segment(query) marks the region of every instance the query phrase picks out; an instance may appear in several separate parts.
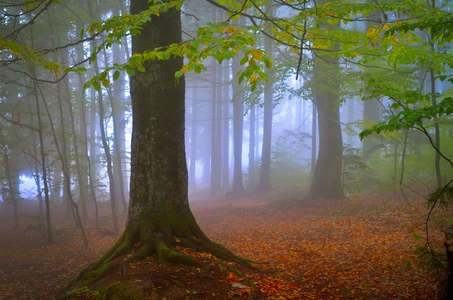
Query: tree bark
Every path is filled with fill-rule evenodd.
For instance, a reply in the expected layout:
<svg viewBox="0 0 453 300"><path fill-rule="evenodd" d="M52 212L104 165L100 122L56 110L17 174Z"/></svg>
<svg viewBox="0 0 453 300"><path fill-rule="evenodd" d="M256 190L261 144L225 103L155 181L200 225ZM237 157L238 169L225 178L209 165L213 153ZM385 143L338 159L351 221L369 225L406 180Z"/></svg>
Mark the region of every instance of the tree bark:
<svg viewBox="0 0 453 300"><path fill-rule="evenodd" d="M271 161L272 139L272 130L273 110L274 100L273 83L272 74L265 84L264 99L264 108L263 131L263 139L261 161L260 176L258 184L255 190L257 193L269 191L271 188L270 174L271 170ZM265 51L270 54L273 55L272 39L265 37ZM275 8L273 3L270 2L266 4L266 12L272 17L275 13ZM272 34L268 29L268 35Z"/></svg>
<svg viewBox="0 0 453 300"><path fill-rule="evenodd" d="M167 61L155 61L144 63L145 72L137 72L131 79L131 94L133 118L131 157L131 169L130 202L125 230L117 242L102 258L82 272L77 278L68 285L67 289L77 286L81 286L100 278L108 271L121 264L123 273L127 273L129 263L155 254L160 262L172 261L184 264L202 266L199 261L178 251L175 246L190 247L198 251L207 251L219 257L247 264L247 260L239 258L225 248L209 240L199 227L190 209L188 199L188 177L186 163L184 138L185 98L185 79L180 77L179 84L175 85L174 73L182 67L183 62L182 58L172 58ZM158 17L153 16L151 21L143 26L140 34L132 38L132 53L139 53L181 41L181 29L180 12L175 9L171 9ZM148 0L131 0L131 14L139 13L147 9L149 5ZM133 251L133 255L123 260L114 259L127 253Z"/></svg>
<svg viewBox="0 0 453 300"><path fill-rule="evenodd" d="M339 112L339 84L337 59L325 59L329 62L318 58L315 63L315 103L318 113L319 141L319 151L311 185L309 191L308 198L344 198L344 194L341 185L342 159L343 146Z"/></svg>
<svg viewBox="0 0 453 300"><path fill-rule="evenodd" d="M242 163L242 154L243 132L243 118L244 112L243 97L243 93L241 85L237 82L233 82L233 175L232 186L231 191L227 194L230 196L239 196L245 193L243 182ZM240 67L239 60L241 59L238 57L234 57L232 66L233 70L233 74L237 74ZM238 81L236 78L234 80Z"/></svg>
<svg viewBox="0 0 453 300"><path fill-rule="evenodd" d="M339 111L340 101L340 75L339 59L326 53L315 53L313 81L314 97L314 103L317 107L318 117L319 139L319 152L313 175L312 181L307 198L311 199L316 198L344 198L344 194L341 183L342 164L343 156L343 145ZM322 24L323 27L332 28L340 26L339 25ZM323 5L326 1L321 0L318 4Z"/></svg>
<svg viewBox="0 0 453 300"><path fill-rule="evenodd" d="M444 246L446 247L447 261L447 272L445 280L442 284L441 288L439 290L438 300L447 300L453 298L453 264L453 226L451 226L446 230L445 235L446 240Z"/></svg>
<svg viewBox="0 0 453 300"><path fill-rule="evenodd" d="M221 141L221 137L219 133L220 127L220 123L219 121L221 117L219 114L221 104L220 101L220 97L218 97L218 92L221 88L221 84L219 79L221 79L220 69L217 64L213 59L211 63L212 80L211 87L211 129L210 127L211 135L211 149L210 182L210 195L215 196L221 189L221 147L220 143Z"/></svg>

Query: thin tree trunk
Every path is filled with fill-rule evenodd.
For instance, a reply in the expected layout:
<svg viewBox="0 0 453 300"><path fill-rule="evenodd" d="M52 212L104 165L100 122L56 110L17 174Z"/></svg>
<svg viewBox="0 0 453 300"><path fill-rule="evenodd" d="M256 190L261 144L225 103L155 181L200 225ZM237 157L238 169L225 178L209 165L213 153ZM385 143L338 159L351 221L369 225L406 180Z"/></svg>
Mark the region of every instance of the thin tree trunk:
<svg viewBox="0 0 453 300"><path fill-rule="evenodd" d="M245 191L243 184L242 161L242 153L243 131L243 113L244 115L243 101L242 88L237 82L233 82L233 95L234 99L233 106L233 170L233 180L232 185L231 196L238 196L244 193ZM233 60L233 73L236 74L239 67L239 58L235 57Z"/></svg>
<svg viewBox="0 0 453 300"><path fill-rule="evenodd" d="M222 140L222 189L226 191L230 191L230 166L229 162L230 160L229 156L230 152L229 148L230 144L230 111L229 113L230 105L230 92L229 87L230 77L229 73L230 71L229 64L225 63L223 65L222 80L223 84L224 82L223 89L222 105L223 109Z"/></svg>
<svg viewBox="0 0 453 300"><path fill-rule="evenodd" d="M399 186L401 194L407 203L408 201L406 194L404 191L403 187L405 168L405 162L407 146L407 143L409 131L406 130L404 134L404 139L402 152L401 157L401 172L399 182Z"/></svg>
<svg viewBox="0 0 453 300"><path fill-rule="evenodd" d="M13 229L16 230L18 229L19 220L17 210L18 206L16 196L15 198L15 193L13 190L13 185L11 179L12 178L10 170L9 159L8 151L7 147L4 147L2 152L5 168L8 184L8 188L11 199L13 206L13 213L15 221ZM0 127L0 138L3 146L6 144Z"/></svg>
<svg viewBox="0 0 453 300"><path fill-rule="evenodd" d="M274 98L273 91L273 85L272 74L265 84L264 99L264 108L263 131L263 138L260 173L260 178L255 191L259 193L269 191L271 188L270 176L271 168L271 159L272 137L272 126ZM272 40L265 36L265 46L264 44L265 51L271 55L273 54ZM266 5L266 12L272 17L275 13L275 8L273 2L268 2ZM271 33L268 29L268 34L272 34Z"/></svg>
<svg viewBox="0 0 453 300"><path fill-rule="evenodd" d="M217 90L220 88L218 80L219 76L219 70L214 60L212 60L212 66L215 66L212 71L212 75L211 80L212 80L211 89L211 154L210 187L210 193L213 197L221 188L221 164L220 141L220 137L218 134L218 128L219 124L218 120L220 117L218 114L219 109L218 108L220 105Z"/></svg>
<svg viewBox="0 0 453 300"><path fill-rule="evenodd" d="M36 81L33 81L34 97L35 95L36 112L38 124L38 134L40 146L40 156L42 169L45 200L46 222L46 226L47 240L48 244L53 243L53 236L51 223L50 208L50 196L48 179L47 172L47 168L45 148L43 133L43 125L41 117L41 112L38 93L39 91ZM32 68L32 74L34 73ZM42 101L45 101L44 97Z"/></svg>
<svg viewBox="0 0 453 300"><path fill-rule="evenodd" d="M190 126L190 162L188 174L189 178L189 188L194 190L197 189L196 180L196 176L197 144L197 126L198 108L197 104L198 98L197 88L194 88L192 98L192 108Z"/></svg>
<svg viewBox="0 0 453 300"><path fill-rule="evenodd" d="M113 151L113 168L116 185L115 186L115 192L121 201L122 205L123 213L126 213L128 206L126 198L125 180L124 176L126 173L122 161L122 137L125 137L125 127L121 125L124 121L123 117L124 115L124 109L122 109L122 95L121 91L125 83L124 78L125 74L121 74L119 78L110 85L107 89L111 109L113 128L113 140L114 144ZM121 56L120 45L116 43L112 45L113 63L122 63L125 58ZM108 64L108 57L106 49L103 50L105 63ZM116 15L120 15L119 11L112 11ZM99 12L99 7L96 8Z"/></svg>
<svg viewBox="0 0 453 300"><path fill-rule="evenodd" d="M115 100L114 94L110 85L107 90L111 111L113 127L113 170L114 182L117 183L114 187L116 187L114 194L121 199L123 209L123 213L127 213L127 207L128 207L125 195L124 184L123 165L122 167L121 138L120 140L121 132L121 128L120 124L122 121L120 118L117 110L120 105L117 104ZM107 55L104 49L104 58L107 63ZM119 88L116 84L115 86Z"/></svg>
<svg viewBox="0 0 453 300"><path fill-rule="evenodd" d="M255 182L256 178L255 161L255 147L256 139L255 135L256 117L256 106L254 105L253 104L249 111L249 120L250 124L249 129L249 153L248 157L249 161L248 176L248 184L249 186L257 184Z"/></svg>
<svg viewBox="0 0 453 300"><path fill-rule="evenodd" d="M434 160L437 184L437 188L443 187L442 186L442 176L441 172L440 163L441 157L439 152L441 150L441 146L440 133L439 123L437 121L437 114L434 122L435 136L434 140L436 148L440 150L435 152L435 162ZM430 70L431 93L432 106L433 104L433 106L437 105L436 88L436 81L434 72L431 68Z"/></svg>
<svg viewBox="0 0 453 300"><path fill-rule="evenodd" d="M94 206L95 210L95 223L97 228L100 228L99 221L99 210L96 195L95 185L94 181L92 177L92 164L91 159L89 155L88 145L87 114L86 108L87 102L86 95L84 87L85 78L83 74L79 74L78 79L79 87L77 88L81 91L80 102L80 113L79 118L80 129L79 127L80 135L80 139L82 148L82 152L81 163L83 166L83 175L84 181L88 186L87 196L89 196L93 201ZM77 46L77 53L79 61L83 60L84 56L82 45Z"/></svg>
<svg viewBox="0 0 453 300"><path fill-rule="evenodd" d="M312 140L311 155L311 173L313 176L315 169L317 157L317 146L318 142L317 139L318 135L317 122L317 109L313 99L312 108L312 137L311 142Z"/></svg>
<svg viewBox="0 0 453 300"><path fill-rule="evenodd" d="M95 208L95 219L96 227L98 228L100 227L99 220L99 210L96 196L96 192L92 175L93 171L92 170L92 164L88 149L88 143L87 136L88 138L86 115L86 103L84 93L82 94L80 106L81 104L81 122L82 142L83 152L85 160L87 165L87 169L86 171L89 188L91 195ZM83 79L79 76L79 82L82 83ZM81 90L83 90L83 85L82 84Z"/></svg>
<svg viewBox="0 0 453 300"><path fill-rule="evenodd" d="M117 206L116 208L117 203L114 186L115 186L114 176L113 175L112 160L109 146L107 141L105 124L104 123L104 115L105 117L104 108L102 88L97 91L97 97L99 109L99 119L101 138L102 143L106 160L106 164L109 181L109 192L111 208L112 224L114 232L117 232L119 228L118 225ZM96 76L99 74L99 67L97 59L93 64L94 66ZM92 2L88 0L88 10L93 14L93 8L91 4ZM91 45L92 46L92 50L96 49L96 43L94 40Z"/></svg>
<svg viewBox="0 0 453 300"><path fill-rule="evenodd" d="M79 213L78 205L74 200L72 196L71 189L71 179L66 154L62 152L57 137L56 132L49 109L46 102L44 100L44 104L49 121L54 140L55 146L57 150L58 156L61 162L65 189L68 196L70 208L70 212L76 225L81 231L82 237L86 246L88 246L88 241L86 237L85 230L82 223ZM62 105L61 98L57 98L59 99L58 103L61 117L62 115Z"/></svg>
<svg viewBox="0 0 453 300"><path fill-rule="evenodd" d="M83 177L82 172L80 160L79 146L78 141L78 135L76 130L74 113L71 99L66 99L68 100L70 120L71 122L71 135L73 146L75 164L79 191L79 199L78 203L81 205L82 215L83 219L87 219L88 217L86 202L87 197L86 192L86 182ZM64 86L68 89L67 85ZM69 93L66 94L69 96Z"/></svg>

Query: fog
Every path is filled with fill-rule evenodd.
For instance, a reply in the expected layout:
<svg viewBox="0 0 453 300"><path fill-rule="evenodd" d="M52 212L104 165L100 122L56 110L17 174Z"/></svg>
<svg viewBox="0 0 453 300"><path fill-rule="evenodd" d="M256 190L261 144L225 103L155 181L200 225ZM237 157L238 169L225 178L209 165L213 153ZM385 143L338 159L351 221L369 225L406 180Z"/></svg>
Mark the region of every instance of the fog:
<svg viewBox="0 0 453 300"><path fill-rule="evenodd" d="M0 4L0 299L59 299L61 289L82 270L86 270L70 286L72 297L112 299L244 299L434 299L444 275L453 253L446 245L453 244L451 221L453 158L451 43L452 29L451 1L216 1L212 0L150 1L150 10L145 10L146 0L9 1Z"/></svg>
<svg viewBox="0 0 453 300"><path fill-rule="evenodd" d="M202 62L207 71L186 73L186 153L189 176L189 190L191 194L208 191L210 196L222 196L232 191L235 155L240 157L239 176L247 192L255 191L260 179L260 169L265 158L265 135L270 135L270 167L268 173L270 180L265 189L280 191L283 185L286 193L302 197L307 193L319 150L320 133L314 104L312 52L306 51L301 54L291 52L288 47L280 45L266 46L266 37L257 35L257 42L268 48L273 61L272 68L267 70L271 83L260 82L253 91L249 85L239 84L237 75L240 70L233 59L225 60L220 64L211 57ZM91 67L84 74L70 73L58 84L50 84L52 73L40 79L38 86L33 87L32 82L13 70L3 72L0 94L3 160L0 201L9 202L15 192L19 198L42 201L44 188L37 125L35 97L46 97L45 109L41 103L41 131L45 158L49 169L50 191L55 204L67 202L61 157L66 157L71 179L71 189L77 201L88 202L90 198L87 187L92 185L101 197L108 197L111 180L124 182L122 191L114 182L116 192L128 197L128 192L132 114L130 100L128 75L124 71L110 85L100 86L100 93L91 88L83 89L83 84L96 74ZM339 106L342 141L344 151L342 187L348 196L372 189L395 189L404 169L407 186L426 179L422 174L417 155L432 156L428 141L415 132L409 133L409 139L404 140L402 134L375 136L361 141L357 134L372 122L384 120L394 113L389 108L391 101L385 98L363 101L363 84L353 72L368 72L351 61L339 61L343 73L340 93L335 105ZM226 12L207 3L188 1L183 8L184 39L190 40L201 26L224 20ZM55 45L75 38L83 23L74 22L72 27L56 26L63 20L55 15L55 21L40 32L35 32L34 43L37 47L47 47L47 30L58 32L58 39L52 40ZM98 54L97 64L101 70L116 63L124 63L131 54L130 36ZM55 52L54 59L75 63L87 58L93 46L89 41ZM107 177L106 150L102 143L99 109L99 100L104 103L102 121L109 153L113 156L111 168L115 174L113 179ZM276 6L272 13L275 17L292 18L297 12L289 7ZM265 94L271 97L270 111L271 129L265 133ZM341 26L352 31L364 31L367 22L357 21ZM100 16L104 19L118 11L105 5L99 8ZM424 72L420 72L420 88L426 90L431 83ZM242 136L236 155L234 135L236 123ZM449 83L439 81L436 88L440 92L449 88ZM19 62L14 67L22 72L32 72ZM401 165L403 146L406 154L406 166ZM245 18L233 24L252 25ZM303 67L296 68L301 57ZM365 184L364 174L371 176ZM59 157L56 145L62 153ZM47 20L39 25L45 27Z"/></svg>

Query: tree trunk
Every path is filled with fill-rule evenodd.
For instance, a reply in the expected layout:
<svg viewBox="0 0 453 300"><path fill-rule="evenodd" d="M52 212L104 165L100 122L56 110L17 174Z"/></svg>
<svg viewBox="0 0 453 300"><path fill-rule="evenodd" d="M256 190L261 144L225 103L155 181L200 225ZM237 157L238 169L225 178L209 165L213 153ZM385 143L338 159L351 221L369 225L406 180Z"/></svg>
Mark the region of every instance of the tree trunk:
<svg viewBox="0 0 453 300"><path fill-rule="evenodd" d="M367 99L363 104L363 119L365 123L377 123L381 121L381 104L378 98L374 98L372 99ZM381 139L380 135L374 133L369 136L363 139L362 143L363 155L363 159L366 161L370 159L372 155L375 150L379 149L381 144L380 139ZM365 22L365 33L367 32L370 26L374 24L374 21L370 20ZM375 18L382 18L381 13L373 12L372 16ZM366 1L369 2L373 2L370 0ZM370 174L366 176L370 176Z"/></svg>
<svg viewBox="0 0 453 300"><path fill-rule="evenodd" d="M243 124L244 107L243 102L243 93L241 85L237 82L237 78L234 78L233 85L233 173L232 188L228 195L235 197L244 194L245 190L243 185L242 160ZM239 60L241 59L237 56L233 58L233 74L237 74L240 67Z"/></svg>
<svg viewBox="0 0 453 300"><path fill-rule="evenodd" d="M311 154L311 175L313 175L315 171L317 155L318 141L317 142L318 132L318 126L317 117L318 115L316 105L314 102L314 98L313 100L312 109L312 136L311 143L312 141Z"/></svg>
<svg viewBox="0 0 453 300"><path fill-rule="evenodd" d="M261 161L260 176L258 184L255 190L257 193L269 191L271 188L270 176L271 168L272 129L273 109L274 101L273 82L272 75L270 75L268 80L265 84L264 99L264 108L263 131L263 139ZM265 51L273 56L273 50L272 41L269 37L265 37ZM268 2L266 5L266 12L272 17L275 13L275 8L274 3ZM266 31L271 35L270 29Z"/></svg>
<svg viewBox="0 0 453 300"><path fill-rule="evenodd" d="M220 123L219 121L221 117L219 113L220 108L221 104L220 101L220 97L218 97L218 92L221 88L221 76L220 69L217 65L217 63L212 59L211 68L212 75L211 80L211 135L211 153L210 186L210 195L215 196L221 189L221 146L220 144L221 140L221 136L219 133L220 127Z"/></svg>
<svg viewBox="0 0 453 300"><path fill-rule="evenodd" d="M339 59L331 56L327 53L317 53L314 62L313 86L314 92L314 103L317 107L318 117L319 139L319 152L313 175L311 186L307 198L344 198L344 194L341 183L342 164L343 156L343 145L339 111L340 101L340 75ZM323 24L322 26L330 28L339 27L338 25ZM322 5L327 1L320 1L319 4Z"/></svg>
<svg viewBox="0 0 453 300"><path fill-rule="evenodd" d="M194 88L192 96L192 102L191 109L192 107L190 126L190 158L189 175L188 173L189 179L189 186L191 190L197 190L196 179L196 172L197 150L197 132L198 128L197 123L198 111L198 107L197 103L199 99L198 98L197 88Z"/></svg>
<svg viewBox="0 0 453 300"><path fill-rule="evenodd" d="M87 119L87 101L84 86L85 78L85 74L79 74L78 79L78 87L79 91L83 91L80 96L79 105L79 122L80 142L82 147L81 152L80 162L82 167L83 173L82 172L83 181L86 185L86 194L88 198L93 200L95 211L95 219L96 227L99 228L99 210L96 196L95 185L91 176L92 172L92 164L91 159L89 155L88 140ZM84 54L82 45L78 45L77 50L78 60L80 61L84 59Z"/></svg>
<svg viewBox="0 0 453 300"><path fill-rule="evenodd" d="M230 132L230 93L230 71L229 62L224 62L222 65L222 91L223 89L222 98L222 135L222 150L221 148L222 156L222 189L227 191L230 190L230 174L229 170L230 166L229 162L230 150L229 152Z"/></svg>
<svg viewBox="0 0 453 300"><path fill-rule="evenodd" d="M314 67L315 68L314 81L315 95L314 100L318 113L319 141L319 151L308 196L308 198L345 198L341 184L342 158L343 147L339 111L339 72L338 59L325 57L316 59Z"/></svg>
<svg viewBox="0 0 453 300"><path fill-rule="evenodd" d="M225 248L209 240L198 226L190 209L188 199L188 183L184 141L185 95L185 79L180 77L179 84L175 85L174 73L182 67L183 62L182 58L171 58L167 61L154 61L145 63L146 72L138 72L131 79L131 94L133 117L131 158L131 169L130 202L125 230L114 246L98 261L86 269L66 287L82 286L99 278L114 266L122 265L123 273L127 273L129 263L155 254L160 262L172 261L190 265L202 265L199 261L192 257L179 252L174 246L190 247L198 251L206 251L225 259L233 260L247 264L246 260L240 259ZM181 29L180 12L173 8L157 17L153 16L152 20L143 26L140 34L132 38L133 53L141 53L146 50L181 42ZM149 8L148 0L131 0L131 14L139 13ZM115 261L114 259L129 252L133 250L134 254L123 261Z"/></svg>
<svg viewBox="0 0 453 300"><path fill-rule="evenodd" d="M117 196L115 193L115 187L116 183L114 179L114 176L112 164L112 157L109 144L108 145L106 130L104 120L105 115L104 110L104 101L102 89L97 90L97 97L99 109L99 123L101 139L104 152L106 159L106 164L107 172L109 180L109 194L111 210L112 222L112 226L114 231L118 231L118 227L117 204ZM89 0L87 2L89 11L92 18L94 12L91 1ZM94 66L95 74L98 75L99 73L99 65L98 60L94 61ZM91 49L93 52L97 45L96 40L93 40L91 44Z"/></svg>
<svg viewBox="0 0 453 300"><path fill-rule="evenodd" d="M249 161L248 166L249 164L248 171L248 187L256 185L255 180L256 175L255 172L255 144L256 140L255 136L256 114L256 107L253 103L249 111L249 146L249 150L248 157Z"/></svg>
<svg viewBox="0 0 453 300"><path fill-rule="evenodd" d="M445 233L446 240L444 244L446 248L447 258L447 274L445 280L442 285L439 291L438 299L443 300L453 299L453 226L450 226Z"/></svg>
<svg viewBox="0 0 453 300"><path fill-rule="evenodd" d="M17 210L18 204L18 199L16 199L15 194L16 194L13 190L13 186L11 180L10 172L9 159L9 151L8 149L5 145L2 150L3 160L4 160L5 174L7 178L9 194L10 194L12 203L13 205L13 210L14 218L15 220L13 229L16 230L18 229L18 224L19 222ZM2 146L7 144L4 141L3 135L0 127L0 138ZM49 245L52 241L50 237L49 243Z"/></svg>
<svg viewBox="0 0 453 300"><path fill-rule="evenodd" d="M33 83L34 93L36 105L36 112L38 123L38 129L40 149L40 161L42 168L42 175L43 179L45 200L46 214L46 222L47 240L48 244L53 244L53 233L51 224L50 207L50 195L48 179L47 172L47 166L44 140L43 131L43 126L41 116L40 106L39 101L37 84L35 80ZM45 99L42 100L45 101Z"/></svg>
<svg viewBox="0 0 453 300"><path fill-rule="evenodd" d="M437 188L440 188L442 185L442 177L440 163L441 157L439 152L441 150L441 146L440 131L439 123L437 121L437 114L435 119L434 126L435 131L434 135L434 139L433 139L436 146L436 147L439 151L435 151L435 161L434 161L436 177ZM432 104L433 106L437 105L436 88L436 82L435 75L433 69L430 69L430 76L431 92L431 96ZM434 45L431 46L434 48Z"/></svg>
<svg viewBox="0 0 453 300"><path fill-rule="evenodd" d="M122 157L124 152L122 150L122 139L125 135L124 131L125 127L121 125L124 121L124 115L122 91L125 83L124 80L124 74L121 74L119 78L110 85L107 89L110 104L113 127L113 168L114 182L116 182L114 189L117 196L121 201L123 213L126 213L128 205L126 198L126 191L124 181L125 169L123 168ZM124 58L121 53L119 44L116 43L112 45L113 60L112 63L124 63ZM107 52L104 48L104 52L103 50L106 65L109 65ZM120 14L119 10L114 9L113 13L116 15ZM99 7L96 8L99 12Z"/></svg>

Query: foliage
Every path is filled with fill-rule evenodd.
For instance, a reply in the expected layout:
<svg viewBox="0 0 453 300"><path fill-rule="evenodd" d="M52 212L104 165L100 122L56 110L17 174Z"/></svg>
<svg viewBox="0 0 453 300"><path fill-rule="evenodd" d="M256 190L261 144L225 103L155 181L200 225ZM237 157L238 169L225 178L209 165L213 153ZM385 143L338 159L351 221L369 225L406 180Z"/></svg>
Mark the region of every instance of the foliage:
<svg viewBox="0 0 453 300"><path fill-rule="evenodd" d="M365 162L363 161L361 153L361 149L351 147L347 145L344 147L343 154L342 182L343 188L345 192L351 195L360 193L362 190L362 186L365 182L365 172L369 169Z"/></svg>
<svg viewBox="0 0 453 300"><path fill-rule="evenodd" d="M375 37L380 51L379 60L392 63L389 75L395 77L398 73L410 79L408 84L403 86L395 84L390 80L385 80L381 77L363 76L367 83L367 98L387 98L391 100L390 108L396 113L387 121L378 123L360 133L360 137L364 138L372 133L391 132L397 130L423 127L429 121L445 116L447 117L453 113L453 98L445 93L426 93L421 89L417 90L417 77L408 75L410 70L432 70L439 80L452 82L449 70L452 66L452 53L446 48L441 46L451 41L451 34L452 14L444 9L450 1L446 1L441 8L426 7L421 11L425 14L410 17L405 20L382 26L380 37ZM423 39L420 30L428 32L428 38ZM433 96L440 100L436 103L432 103ZM392 50L386 53L382 49L389 49L390 46Z"/></svg>
<svg viewBox="0 0 453 300"><path fill-rule="evenodd" d="M445 275L444 272L446 268L447 262L445 258L445 251L435 251L429 248L429 244L425 244L422 246L418 245L415 252L419 257L421 266L431 273L435 276L439 276L438 280L440 283Z"/></svg>
<svg viewBox="0 0 453 300"><path fill-rule="evenodd" d="M443 116L450 116L453 112L453 97L447 97L435 105L429 105L419 108L410 108L404 103L397 101L391 105L391 109L398 109L402 108L404 109L395 115L391 116L389 120L385 122L381 122L372 126L372 127L366 129L360 133L360 137L363 138L374 132L380 134L382 131L387 132L391 132L402 129L407 130L413 128L418 128L422 127L424 121L429 120ZM413 104L423 102L417 99L418 94L407 90L406 95L401 95L402 99L410 99L405 101L409 104ZM412 97L415 93L416 98ZM391 95L387 95L392 97Z"/></svg>
<svg viewBox="0 0 453 300"><path fill-rule="evenodd" d="M436 189L435 191L430 194L427 200L427 203L429 208L434 206L438 203L441 207L447 208L451 205L453 204L453 186L447 185L446 185Z"/></svg>
<svg viewBox="0 0 453 300"><path fill-rule="evenodd" d="M290 194L297 195L308 189L309 178L310 174L308 162L298 153L302 153L307 150L308 146L306 144L311 137L307 134L299 130L294 131L286 130L279 135L273 144L271 156L271 168L272 166L271 181L274 186L275 184L275 194Z"/></svg>

